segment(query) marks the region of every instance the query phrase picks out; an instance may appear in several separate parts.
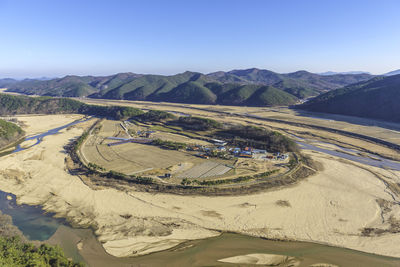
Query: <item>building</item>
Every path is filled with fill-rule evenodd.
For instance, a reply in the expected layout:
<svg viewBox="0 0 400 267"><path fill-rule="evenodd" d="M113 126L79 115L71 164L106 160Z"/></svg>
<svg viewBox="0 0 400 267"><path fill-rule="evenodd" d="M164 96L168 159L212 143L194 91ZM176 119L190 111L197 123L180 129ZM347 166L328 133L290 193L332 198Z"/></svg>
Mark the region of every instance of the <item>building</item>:
<svg viewBox="0 0 400 267"><path fill-rule="evenodd" d="M209 156L207 154L201 153L196 156L206 159L209 159Z"/></svg>
<svg viewBox="0 0 400 267"><path fill-rule="evenodd" d="M289 157L288 154L282 154L278 156L277 155L277 159L281 160L285 160Z"/></svg>
<svg viewBox="0 0 400 267"><path fill-rule="evenodd" d="M248 151L243 151L238 155L241 157L252 158L253 157L252 152Z"/></svg>
<svg viewBox="0 0 400 267"><path fill-rule="evenodd" d="M234 148L233 151L234 154L240 154L241 150L240 148Z"/></svg>
<svg viewBox="0 0 400 267"><path fill-rule="evenodd" d="M219 146L226 146L227 144L228 143L222 140L214 139L210 140L212 141L214 145Z"/></svg>

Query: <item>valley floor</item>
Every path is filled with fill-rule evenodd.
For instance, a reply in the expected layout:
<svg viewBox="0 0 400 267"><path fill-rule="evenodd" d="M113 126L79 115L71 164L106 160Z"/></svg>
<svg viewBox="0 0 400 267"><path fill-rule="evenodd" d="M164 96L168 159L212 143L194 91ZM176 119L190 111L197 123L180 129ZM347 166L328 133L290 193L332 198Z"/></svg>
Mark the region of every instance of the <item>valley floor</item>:
<svg viewBox="0 0 400 267"><path fill-rule="evenodd" d="M0 162L0 189L15 194L19 203L42 205L46 211L54 212L61 217L65 217L76 226L93 226L95 233L109 254L120 257L145 254L170 248L188 240L200 239L220 235L220 231L230 231L260 237L318 242L384 255L400 257L400 236L396 227L400 221L400 208L398 196L387 187L387 182L400 183L400 172L367 166L343 160L317 152L307 151L305 152L323 165L324 170L293 186L252 195L229 197L187 196L138 192L133 188L122 191L108 188L92 188L83 183L81 179L68 173L65 168L66 154L63 147L71 140L81 135L84 129L90 126L91 121L62 130L59 134L45 137L40 144L31 148L2 158ZM63 125L80 117L76 115L49 115L47 116L21 116L17 118L26 124L25 131L29 134L46 131L52 128ZM370 233L368 229L380 229L379 234ZM381 148L383 153L395 153L386 148Z"/></svg>

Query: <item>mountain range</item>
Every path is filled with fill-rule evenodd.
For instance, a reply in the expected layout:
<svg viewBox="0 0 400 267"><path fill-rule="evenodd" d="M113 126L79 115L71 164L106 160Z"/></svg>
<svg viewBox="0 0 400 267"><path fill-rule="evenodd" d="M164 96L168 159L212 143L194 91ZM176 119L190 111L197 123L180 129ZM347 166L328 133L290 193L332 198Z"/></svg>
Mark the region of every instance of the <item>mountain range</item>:
<svg viewBox="0 0 400 267"><path fill-rule="evenodd" d="M131 73L123 73L107 76L75 76L71 75L60 78L46 80L28 79L20 81L9 79L0 80L0 87L6 87L9 91L32 95L39 95L63 97L84 97L114 99L158 101L199 104L213 104L259 106L290 105L297 103L301 99L307 98L334 89L362 81L368 80L375 77L367 73L323 75L316 74L304 71L282 74L266 70L253 68L242 70L222 71L206 74L189 71L171 76L157 75L147 75Z"/></svg>
<svg viewBox="0 0 400 267"><path fill-rule="evenodd" d="M398 75L376 77L369 80L351 85L328 92L308 101L301 105L297 108L318 112L331 113L363 117L385 120L389 121L400 122L400 74Z"/></svg>
<svg viewBox="0 0 400 267"><path fill-rule="evenodd" d="M397 70L393 71L392 71L385 74L383 75L385 76L389 76L396 75L400 74L400 69Z"/></svg>

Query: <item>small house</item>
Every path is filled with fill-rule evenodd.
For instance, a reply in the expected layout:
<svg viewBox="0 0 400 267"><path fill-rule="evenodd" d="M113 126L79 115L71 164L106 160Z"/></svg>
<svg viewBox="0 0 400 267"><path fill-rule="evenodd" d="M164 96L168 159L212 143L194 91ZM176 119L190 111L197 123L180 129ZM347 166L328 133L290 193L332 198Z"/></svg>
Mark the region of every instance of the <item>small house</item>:
<svg viewBox="0 0 400 267"><path fill-rule="evenodd" d="M219 146L223 146L227 145L227 142L223 141L224 140L212 139L212 143L213 141L214 145Z"/></svg>
<svg viewBox="0 0 400 267"><path fill-rule="evenodd" d="M235 154L239 154L241 151L241 149L239 148L234 148L233 151Z"/></svg>
<svg viewBox="0 0 400 267"><path fill-rule="evenodd" d="M252 158L253 156L251 152L249 151L242 151L239 156L241 157Z"/></svg>

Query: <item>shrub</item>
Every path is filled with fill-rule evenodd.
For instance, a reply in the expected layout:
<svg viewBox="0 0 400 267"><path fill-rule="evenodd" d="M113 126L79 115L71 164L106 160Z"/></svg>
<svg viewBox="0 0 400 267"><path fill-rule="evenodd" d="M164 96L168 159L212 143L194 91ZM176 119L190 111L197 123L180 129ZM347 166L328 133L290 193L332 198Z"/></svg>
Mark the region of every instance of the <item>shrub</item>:
<svg viewBox="0 0 400 267"><path fill-rule="evenodd" d="M176 150L182 149L186 149L187 145L184 143L169 141L165 141L160 139L156 139L154 140L153 140L152 144L160 147L165 149Z"/></svg>
<svg viewBox="0 0 400 267"><path fill-rule="evenodd" d="M217 129L222 128L222 124L214 120L206 118L190 116L186 117L181 117L176 121L170 123L175 124L176 124L184 128L192 130L203 131Z"/></svg>
<svg viewBox="0 0 400 267"><path fill-rule="evenodd" d="M149 110L148 112L135 116L134 119L139 121L146 122L158 122L176 119L176 116L168 112L157 110Z"/></svg>
<svg viewBox="0 0 400 267"><path fill-rule="evenodd" d="M43 244L37 247L30 243L23 243L19 237L0 237L0 266L37 266L64 267L82 267L85 265L81 263L76 263L66 258L63 252L60 247Z"/></svg>
<svg viewBox="0 0 400 267"><path fill-rule="evenodd" d="M216 135L222 136L226 138L230 137L233 145L242 147L249 146L261 149L265 149L269 151L280 152L296 152L299 150L297 144L291 139L275 131L270 131L263 128L251 126L244 126L240 125L238 126L234 126L226 130L219 131Z"/></svg>

